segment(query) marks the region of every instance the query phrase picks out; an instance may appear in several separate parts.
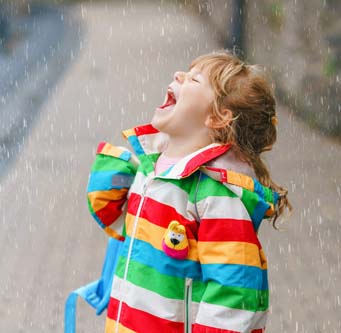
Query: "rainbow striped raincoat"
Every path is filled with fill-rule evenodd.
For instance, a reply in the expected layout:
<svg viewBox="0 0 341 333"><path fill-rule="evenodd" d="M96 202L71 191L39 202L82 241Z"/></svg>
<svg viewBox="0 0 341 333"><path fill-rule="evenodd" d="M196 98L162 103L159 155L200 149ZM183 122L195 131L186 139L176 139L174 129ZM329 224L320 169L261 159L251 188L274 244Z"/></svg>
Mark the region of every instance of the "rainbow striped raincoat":
<svg viewBox="0 0 341 333"><path fill-rule="evenodd" d="M253 177L227 169L214 167L214 162L229 152L230 145L212 144L188 155L162 174L155 176L154 167L160 152L158 141L162 134L150 125L143 125L123 132L135 152L105 143L99 144L95 162L92 167L88 188L88 204L93 217L108 235L123 241L123 247L114 276L111 295L107 312L106 333L180 333L184 332L201 333L235 333L239 332L258 333L264 332L268 306L267 260L256 234L262 219L272 215L279 194L263 186Z"/></svg>

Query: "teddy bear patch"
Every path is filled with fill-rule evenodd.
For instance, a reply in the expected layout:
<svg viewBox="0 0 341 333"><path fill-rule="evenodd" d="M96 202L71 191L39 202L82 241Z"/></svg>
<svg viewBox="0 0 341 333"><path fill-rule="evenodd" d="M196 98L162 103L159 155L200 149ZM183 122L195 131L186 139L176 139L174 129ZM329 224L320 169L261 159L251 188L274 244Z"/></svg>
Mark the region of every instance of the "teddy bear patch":
<svg viewBox="0 0 341 333"><path fill-rule="evenodd" d="M188 254L189 249L189 245L186 233L185 227L176 221L171 221L164 235L162 242L162 247L165 253L169 256L173 258L181 260L186 258Z"/></svg>

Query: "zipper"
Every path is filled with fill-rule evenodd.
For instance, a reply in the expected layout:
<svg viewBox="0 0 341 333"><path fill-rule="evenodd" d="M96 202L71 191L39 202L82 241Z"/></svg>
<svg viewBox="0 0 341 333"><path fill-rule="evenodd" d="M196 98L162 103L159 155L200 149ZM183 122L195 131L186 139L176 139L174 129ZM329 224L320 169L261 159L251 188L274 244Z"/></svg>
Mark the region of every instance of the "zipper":
<svg viewBox="0 0 341 333"><path fill-rule="evenodd" d="M186 278L185 281L185 333L192 333L192 279L190 278Z"/></svg>
<svg viewBox="0 0 341 333"><path fill-rule="evenodd" d="M137 230L138 220L141 212L145 197L146 192L148 187L152 181L154 177L147 176L147 178L145 182L144 181L143 189L141 193L141 197L137 211L134 221L132 233L128 251L127 258L123 279L123 282L127 280L128 271L130 258L131 258L132 250L136 232ZM120 299L117 316L115 333L118 333L119 327L119 322L121 314L122 308L122 297L120 297Z"/></svg>

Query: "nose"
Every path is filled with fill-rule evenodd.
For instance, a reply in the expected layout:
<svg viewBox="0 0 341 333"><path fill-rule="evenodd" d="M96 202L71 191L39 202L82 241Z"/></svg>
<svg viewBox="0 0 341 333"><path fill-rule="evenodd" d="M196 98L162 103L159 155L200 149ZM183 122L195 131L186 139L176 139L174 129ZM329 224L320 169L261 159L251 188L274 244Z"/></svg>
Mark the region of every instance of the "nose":
<svg viewBox="0 0 341 333"><path fill-rule="evenodd" d="M180 71L178 71L174 73L174 80L180 83L182 83L183 82L185 77L185 73Z"/></svg>
<svg viewBox="0 0 341 333"><path fill-rule="evenodd" d="M173 238L172 238L170 240L173 245L175 246L181 242L177 239Z"/></svg>

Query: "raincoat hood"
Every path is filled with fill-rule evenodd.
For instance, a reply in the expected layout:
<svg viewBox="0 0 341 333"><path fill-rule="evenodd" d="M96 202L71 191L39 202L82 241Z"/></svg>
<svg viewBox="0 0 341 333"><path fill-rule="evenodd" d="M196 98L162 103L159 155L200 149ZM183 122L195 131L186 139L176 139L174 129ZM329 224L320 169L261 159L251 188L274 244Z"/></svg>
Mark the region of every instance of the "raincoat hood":
<svg viewBox="0 0 341 333"><path fill-rule="evenodd" d="M198 171L211 178L221 183L228 188L238 196L244 204L253 222L254 228L257 231L262 220L273 216L275 212L275 207L279 197L278 193L260 183L257 179L254 170L249 164L238 159L231 144L225 144L213 143L186 156L177 163L170 169L158 176L158 178L181 179L189 176ZM123 131L122 134L130 143L137 157L153 154L160 154L167 148L168 136L160 132L151 125L147 124Z"/></svg>

